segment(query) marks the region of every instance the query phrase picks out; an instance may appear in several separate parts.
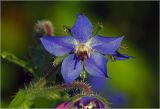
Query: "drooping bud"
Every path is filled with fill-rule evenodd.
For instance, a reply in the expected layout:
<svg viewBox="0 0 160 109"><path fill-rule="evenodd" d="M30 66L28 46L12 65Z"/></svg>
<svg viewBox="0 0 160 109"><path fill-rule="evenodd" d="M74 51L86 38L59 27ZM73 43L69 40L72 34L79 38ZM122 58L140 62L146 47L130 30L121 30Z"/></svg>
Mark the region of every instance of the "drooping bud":
<svg viewBox="0 0 160 109"><path fill-rule="evenodd" d="M78 109L94 109L92 108L101 109L107 109L109 104L108 102L103 100L97 96L92 95L92 97L90 94L89 96L85 96L78 98L77 99L73 101L74 100L70 100L67 102L63 103L59 105L58 105L56 109L63 108L67 109L71 108Z"/></svg>
<svg viewBox="0 0 160 109"><path fill-rule="evenodd" d="M47 36L53 36L54 34L53 26L52 25L51 21L47 20L43 20L41 21L37 21L37 22L34 27L34 36L38 37Z"/></svg>
<svg viewBox="0 0 160 109"><path fill-rule="evenodd" d="M106 108L104 103L95 97L88 96L90 97L84 97L78 100L74 103L74 108L78 108L79 109L79 108L86 109L90 109L97 108L101 109L102 108Z"/></svg>

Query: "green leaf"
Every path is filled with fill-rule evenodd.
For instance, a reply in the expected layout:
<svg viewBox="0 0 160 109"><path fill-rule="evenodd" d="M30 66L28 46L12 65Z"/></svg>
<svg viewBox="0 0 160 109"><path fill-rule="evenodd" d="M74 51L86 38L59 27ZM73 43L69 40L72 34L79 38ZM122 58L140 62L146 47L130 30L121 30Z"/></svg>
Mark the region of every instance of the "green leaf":
<svg viewBox="0 0 160 109"><path fill-rule="evenodd" d="M45 99L41 99L43 102L47 102L42 100L47 100L49 102L51 101L51 105L52 104L59 101L64 101L70 98L68 96L67 94L63 92L64 90L59 89L56 87L55 86L45 87L46 83L46 80L45 79L41 79L35 83L30 85L30 87L25 89L26 90L19 90L18 92L8 107L11 108L24 108L37 107L35 108L43 107L44 105L51 106L50 103L44 103L43 105L39 105L40 104L36 103L40 101L36 101L40 98L44 98Z"/></svg>
<svg viewBox="0 0 160 109"><path fill-rule="evenodd" d="M37 97L34 101L34 107L32 108L47 108L52 107L53 109L52 104L56 101L48 99L44 97Z"/></svg>
<svg viewBox="0 0 160 109"><path fill-rule="evenodd" d="M13 54L9 52L4 51L4 53L3 51L0 55L2 58L14 63L24 68L30 72L33 73L33 70L31 66L29 66L28 62L25 61L19 58Z"/></svg>
<svg viewBox="0 0 160 109"><path fill-rule="evenodd" d="M18 92L8 107L9 108L29 108L33 103L27 99L26 100L26 96L27 94L25 90L19 90Z"/></svg>

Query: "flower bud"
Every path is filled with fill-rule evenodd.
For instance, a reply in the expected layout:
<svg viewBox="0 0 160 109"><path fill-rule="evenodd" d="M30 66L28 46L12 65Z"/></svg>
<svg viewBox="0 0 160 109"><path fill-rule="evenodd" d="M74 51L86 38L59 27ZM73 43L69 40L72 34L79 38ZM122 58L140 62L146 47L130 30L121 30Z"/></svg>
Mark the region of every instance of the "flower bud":
<svg viewBox="0 0 160 109"><path fill-rule="evenodd" d="M79 98L73 102L72 100L61 104L56 107L56 109L62 108L67 109L71 108L78 109L91 109L95 108L100 109L105 109L103 108L107 109L108 108L108 104L105 103L107 102L101 101L103 100L95 96L84 96Z"/></svg>
<svg viewBox="0 0 160 109"><path fill-rule="evenodd" d="M55 108L58 109L69 109L70 103L69 102L65 102L60 104Z"/></svg>
<svg viewBox="0 0 160 109"><path fill-rule="evenodd" d="M34 36L38 37L47 36L53 36L54 34L53 27L51 21L47 20L43 20L41 21L37 21L37 22L34 27Z"/></svg>

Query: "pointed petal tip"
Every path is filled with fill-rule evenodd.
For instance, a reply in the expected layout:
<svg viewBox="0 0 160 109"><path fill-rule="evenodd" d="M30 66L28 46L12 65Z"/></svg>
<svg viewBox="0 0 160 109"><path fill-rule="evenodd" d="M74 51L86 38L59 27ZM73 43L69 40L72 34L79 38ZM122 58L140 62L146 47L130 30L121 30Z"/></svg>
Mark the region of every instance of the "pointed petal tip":
<svg viewBox="0 0 160 109"><path fill-rule="evenodd" d="M80 12L79 11L76 15L78 18L80 16L84 16L84 13Z"/></svg>
<svg viewBox="0 0 160 109"><path fill-rule="evenodd" d="M123 36L125 35L121 36L123 38L126 36Z"/></svg>
<svg viewBox="0 0 160 109"><path fill-rule="evenodd" d="M42 42L43 38L43 37L41 37L40 39Z"/></svg>
<svg viewBox="0 0 160 109"><path fill-rule="evenodd" d="M44 47L45 38L47 37L42 37L39 39L43 45Z"/></svg>
<svg viewBox="0 0 160 109"><path fill-rule="evenodd" d="M52 37L50 36L43 36L39 39L42 41L47 37Z"/></svg>
<svg viewBox="0 0 160 109"><path fill-rule="evenodd" d="M122 36L118 37L122 40L123 40L125 36L124 35Z"/></svg>
<svg viewBox="0 0 160 109"><path fill-rule="evenodd" d="M89 39L92 34L93 30L93 26L89 19L83 14L82 13L78 13L77 16L77 18L74 24L71 29L71 33L73 37L76 37L74 38L81 42L85 42Z"/></svg>

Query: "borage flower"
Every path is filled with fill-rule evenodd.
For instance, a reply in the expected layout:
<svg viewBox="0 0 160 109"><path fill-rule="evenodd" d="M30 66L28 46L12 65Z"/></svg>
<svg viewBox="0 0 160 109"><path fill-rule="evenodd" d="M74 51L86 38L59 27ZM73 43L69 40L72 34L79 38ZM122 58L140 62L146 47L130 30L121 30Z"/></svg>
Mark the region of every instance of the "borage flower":
<svg viewBox="0 0 160 109"><path fill-rule="evenodd" d="M56 109L67 109L71 108L78 109L94 109L92 108L101 109L107 109L108 107L108 105L103 102L99 99L93 96L85 96L87 97L83 97L77 100L73 103L70 101L68 101L57 106Z"/></svg>
<svg viewBox="0 0 160 109"><path fill-rule="evenodd" d="M107 60L104 55L109 54L113 54L118 49L123 38L123 36L118 38L110 37L105 37L98 35L91 37L93 32L93 27L91 23L88 18L84 15L78 13L78 17L75 23L71 29L71 36L67 36L59 37L56 36L52 37L42 37L41 39L42 43L47 51L52 54L56 56L61 56L67 54L69 54L63 61L62 63L61 72L65 82L69 83L73 82L76 78L78 78L80 74L83 69L91 75L101 77L108 77L107 72L106 66Z"/></svg>

